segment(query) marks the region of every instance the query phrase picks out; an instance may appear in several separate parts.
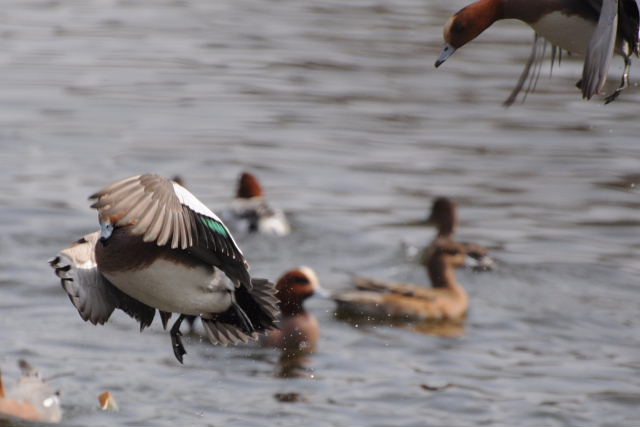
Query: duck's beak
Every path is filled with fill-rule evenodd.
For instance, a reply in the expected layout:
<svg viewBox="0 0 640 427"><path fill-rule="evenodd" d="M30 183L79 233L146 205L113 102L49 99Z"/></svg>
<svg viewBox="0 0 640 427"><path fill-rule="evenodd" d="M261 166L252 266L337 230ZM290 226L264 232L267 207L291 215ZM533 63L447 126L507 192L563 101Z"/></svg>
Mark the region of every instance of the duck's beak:
<svg viewBox="0 0 640 427"><path fill-rule="evenodd" d="M456 50L453 46L447 43L444 47L438 59L435 63L435 67L437 68L438 67L448 59Z"/></svg>
<svg viewBox="0 0 640 427"><path fill-rule="evenodd" d="M326 298L331 298L331 293L325 288L321 286L317 286L314 290L313 296L315 297Z"/></svg>

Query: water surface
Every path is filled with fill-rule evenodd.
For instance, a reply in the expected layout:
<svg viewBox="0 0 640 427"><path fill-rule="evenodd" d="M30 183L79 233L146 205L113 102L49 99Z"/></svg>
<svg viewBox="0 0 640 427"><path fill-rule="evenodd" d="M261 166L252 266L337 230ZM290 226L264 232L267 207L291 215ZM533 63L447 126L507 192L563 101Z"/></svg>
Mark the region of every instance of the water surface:
<svg viewBox="0 0 640 427"><path fill-rule="evenodd" d="M0 366L8 382L17 376L16 360L26 358L46 376L70 373L51 382L64 391L65 425L156 425L267 426L290 425L614 426L636 424L640 399L639 321L640 155L640 72L632 68L633 86L612 105L582 101L576 87L581 62L569 59L549 77L546 66L536 91L522 104L501 108L529 52L532 31L520 23L500 22L436 70L432 67L441 47L441 26L465 1L431 1L181 0L6 0L0 13L0 299ZM221 348L188 336L184 367L174 361L168 335L158 323L139 334L137 324L120 312L101 328L81 321L46 262L61 248L98 226L86 196L118 178L149 171L169 176L180 173L201 200L216 211L229 204L238 174L246 168L257 173L271 198L293 217L294 233L283 239L244 237L238 240L256 275L276 279L283 271L303 263L315 268L326 289L348 289L350 273L427 284L425 274L409 254L432 239L433 230L409 225L426 216L433 196L448 195L460 203L460 238L489 245L500 266L493 274L457 273L472 297L469 316L458 338L434 336L398 326L353 324L336 320L331 301L311 300L308 305L323 326L319 347L300 378L279 378L278 353L252 346ZM116 415L97 410L97 394L110 389L122 408ZM617 82L620 60L614 63L611 80Z"/></svg>

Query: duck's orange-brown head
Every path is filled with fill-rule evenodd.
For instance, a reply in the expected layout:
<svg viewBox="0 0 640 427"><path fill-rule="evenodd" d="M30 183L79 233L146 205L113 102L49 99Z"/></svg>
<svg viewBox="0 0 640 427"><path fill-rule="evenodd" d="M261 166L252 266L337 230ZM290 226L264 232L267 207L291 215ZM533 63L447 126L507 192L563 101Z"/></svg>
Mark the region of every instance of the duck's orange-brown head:
<svg viewBox="0 0 640 427"><path fill-rule="evenodd" d="M303 311L303 301L313 295L320 287L318 278L316 274L311 268L303 266L284 273L277 282L276 286L279 303L283 316L290 316Z"/></svg>
<svg viewBox="0 0 640 427"><path fill-rule="evenodd" d="M237 191L236 196L237 198L248 199L254 197L260 197L264 196L263 190L259 182L256 177L252 174L247 172L243 172L239 179Z"/></svg>
<svg viewBox="0 0 640 427"><path fill-rule="evenodd" d="M439 197L434 200L431 210L431 213L426 222L433 225L438 229L438 236L450 236L454 232L458 225L457 209L455 203L445 197Z"/></svg>
<svg viewBox="0 0 640 427"><path fill-rule="evenodd" d="M443 33L445 45L438 59L434 66L438 67L459 48L463 46L474 39L497 20L502 17L502 0L480 0L465 7L449 18L443 29Z"/></svg>

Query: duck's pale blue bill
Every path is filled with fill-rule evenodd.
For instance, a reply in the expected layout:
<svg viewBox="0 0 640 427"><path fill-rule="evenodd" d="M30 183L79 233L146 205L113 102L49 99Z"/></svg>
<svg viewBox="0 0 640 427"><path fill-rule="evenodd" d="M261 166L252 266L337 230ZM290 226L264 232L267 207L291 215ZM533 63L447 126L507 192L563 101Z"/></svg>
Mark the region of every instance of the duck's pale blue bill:
<svg viewBox="0 0 640 427"><path fill-rule="evenodd" d="M455 48L449 44L445 44L445 45L438 59L435 63L436 68L446 61L446 59L452 55L456 50L456 48Z"/></svg>
<svg viewBox="0 0 640 427"><path fill-rule="evenodd" d="M314 291L313 295L317 297L324 298L329 298L331 297L331 293L326 289L320 286L317 286L314 290Z"/></svg>
<svg viewBox="0 0 640 427"><path fill-rule="evenodd" d="M469 268L476 270L491 270L495 269L495 262L489 256L485 255L478 258L473 257L466 254L465 260L464 267Z"/></svg>

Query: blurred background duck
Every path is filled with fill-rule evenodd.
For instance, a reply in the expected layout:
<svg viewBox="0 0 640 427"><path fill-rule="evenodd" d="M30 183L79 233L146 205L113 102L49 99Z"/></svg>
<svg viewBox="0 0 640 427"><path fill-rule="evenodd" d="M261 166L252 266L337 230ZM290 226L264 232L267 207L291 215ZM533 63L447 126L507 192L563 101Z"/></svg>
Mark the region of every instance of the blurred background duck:
<svg viewBox="0 0 640 427"><path fill-rule="evenodd" d="M353 278L353 284L357 290L336 293L331 297L336 301L339 315L349 314L377 319L402 320L427 320L431 321L444 320L459 320L465 317L469 303L468 294L457 280L455 269L465 264L468 257L463 245L453 242L443 243L434 247L427 261L427 271L432 287L428 288L420 285L408 283L395 283L369 279L357 276Z"/></svg>
<svg viewBox="0 0 640 427"><path fill-rule="evenodd" d="M261 345L269 347L274 347L286 351L302 351L308 353L315 351L320 333L320 329L317 319L305 309L304 304L305 300L316 294L324 295L324 291L320 286L319 280L315 272L311 268L303 266L284 273L278 280L276 284L277 294L281 315L276 329L271 331L261 339Z"/></svg>
<svg viewBox="0 0 640 427"><path fill-rule="evenodd" d="M254 175L248 172L243 172L240 176L238 181L236 195L229 208L222 212L221 216L227 225L234 231L244 233L256 233L269 235L282 236L288 235L291 230L289 223L283 211L269 202L259 181Z"/></svg>
<svg viewBox="0 0 640 427"><path fill-rule="evenodd" d="M59 423L62 417L62 412L59 399L60 391L54 390L41 378L39 374L30 364L23 360L18 362L21 370L21 376L17 382L11 387L4 388L1 372L0 375L0 420L5 417L53 423Z"/></svg>
<svg viewBox="0 0 640 427"><path fill-rule="evenodd" d="M461 250L470 258L465 265L476 270L492 270L495 266L495 262L489 255L487 248L476 243L470 242L456 242L454 235L459 223L456 204L448 198L444 197L438 197L433 202L430 214L426 221L426 223L435 227L437 231L436 236L423 252L421 258L422 265L428 266L430 260L439 247L450 247L454 245L459 245Z"/></svg>

